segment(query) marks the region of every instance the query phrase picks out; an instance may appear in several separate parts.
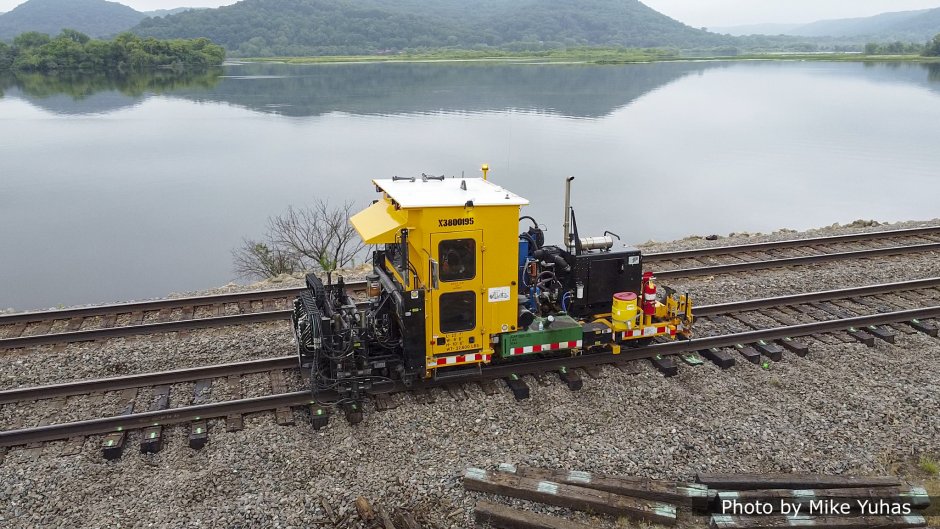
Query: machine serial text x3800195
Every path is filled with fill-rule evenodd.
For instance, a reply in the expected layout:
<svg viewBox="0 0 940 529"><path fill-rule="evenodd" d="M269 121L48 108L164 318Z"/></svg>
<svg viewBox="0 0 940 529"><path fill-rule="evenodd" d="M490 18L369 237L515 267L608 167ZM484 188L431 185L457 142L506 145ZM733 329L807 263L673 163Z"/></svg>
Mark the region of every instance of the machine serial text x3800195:
<svg viewBox="0 0 940 529"><path fill-rule="evenodd" d="M563 246L546 245L543 229L533 218L519 215L527 200L487 180L485 165L482 178L400 177L372 181L381 197L349 220L367 245L373 245L371 274L367 277L368 303L356 305L341 279L326 285L315 275L307 275L306 287L295 300L292 320L301 367L309 370L314 400L341 407L351 422L362 420L362 402L371 390L391 381L417 387L429 380L464 379L480 376L483 367L494 363L521 362L548 355L580 355L600 351L620 352L620 347L640 345L658 337L690 337L693 317L690 296L664 288L661 297L651 272L643 273L641 251L631 247L614 248L616 235L608 232L599 237L580 237L570 198L571 177L566 182ZM313 419L315 428L325 424L326 413ZM528 225L521 234L511 226Z"/></svg>

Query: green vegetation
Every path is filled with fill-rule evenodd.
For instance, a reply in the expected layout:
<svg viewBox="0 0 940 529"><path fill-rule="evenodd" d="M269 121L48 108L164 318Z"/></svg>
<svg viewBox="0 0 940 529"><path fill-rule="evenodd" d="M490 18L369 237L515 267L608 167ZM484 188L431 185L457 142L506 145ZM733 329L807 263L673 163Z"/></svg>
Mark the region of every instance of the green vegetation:
<svg viewBox="0 0 940 529"><path fill-rule="evenodd" d="M11 11L0 16L0 39L11 39L17 35L29 31L51 34L58 34L62 29L72 28L95 37L108 37L129 29L144 19L146 15L120 3L101 0L30 0L21 4Z"/></svg>
<svg viewBox="0 0 940 529"><path fill-rule="evenodd" d="M921 54L924 50L924 45L916 43L905 43L898 41L891 43L867 43L864 50L866 55L912 55Z"/></svg>
<svg viewBox="0 0 940 529"><path fill-rule="evenodd" d="M933 40L926 45L922 55L926 57L940 57L940 34L937 34L933 39Z"/></svg>
<svg viewBox="0 0 940 529"><path fill-rule="evenodd" d="M555 50L590 46L613 47L656 47L709 48L734 45L737 40L689 27L649 8L636 0L438 0L431 2L424 0L245 0L219 9L193 11L158 19L146 19L133 29L134 33L162 38L190 38L204 36L226 47L233 55L256 57L275 56L396 54L403 51L413 54L438 49L490 51L496 49L510 52Z"/></svg>
<svg viewBox="0 0 940 529"><path fill-rule="evenodd" d="M940 464L938 461L926 456L922 456L920 459L919 464L920 469L927 473L931 475L937 475L940 471Z"/></svg>
<svg viewBox="0 0 940 529"><path fill-rule="evenodd" d="M67 29L55 38L36 32L25 33L14 38L12 47L0 45L0 69L10 69L16 72L108 72L121 73L166 68L177 70L194 69L204 69L221 64L226 56L224 50L205 39L161 41L153 38L142 38L129 33L122 34L110 41L96 40L76 31Z"/></svg>

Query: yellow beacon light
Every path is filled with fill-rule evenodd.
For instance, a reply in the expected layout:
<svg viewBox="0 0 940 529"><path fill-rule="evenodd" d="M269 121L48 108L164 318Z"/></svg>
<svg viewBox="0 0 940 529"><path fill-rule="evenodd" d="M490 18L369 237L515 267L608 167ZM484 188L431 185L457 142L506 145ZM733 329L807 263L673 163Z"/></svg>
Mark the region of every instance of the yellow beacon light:
<svg viewBox="0 0 940 529"><path fill-rule="evenodd" d="M481 168L483 173L483 179L486 180L487 180L487 175L489 168L488 164L483 164Z"/></svg>

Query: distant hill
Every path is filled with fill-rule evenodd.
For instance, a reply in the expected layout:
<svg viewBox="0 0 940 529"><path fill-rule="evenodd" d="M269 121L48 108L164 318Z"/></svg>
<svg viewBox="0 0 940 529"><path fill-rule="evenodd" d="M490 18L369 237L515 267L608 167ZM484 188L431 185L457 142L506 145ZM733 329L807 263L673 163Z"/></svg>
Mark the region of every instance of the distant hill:
<svg viewBox="0 0 940 529"><path fill-rule="evenodd" d="M723 27L709 27L709 31L720 34L729 34L735 36L758 35L774 35L791 34L790 32L800 28L804 24L770 23L742 25Z"/></svg>
<svg viewBox="0 0 940 529"><path fill-rule="evenodd" d="M24 32L33 31L55 35L65 28L74 29L93 37L101 37L110 36L131 28L145 18L144 14L119 3L102 0L29 0L10 11L0 16L0 39L8 40Z"/></svg>
<svg viewBox="0 0 940 529"><path fill-rule="evenodd" d="M635 0L244 0L233 5L143 20L133 31L139 34L161 38L206 37L226 47L231 53L245 56L331 54L370 54L418 48L469 48L494 47L536 49L565 46L688 47L718 46L733 43L728 38L689 27L658 12Z"/></svg>
<svg viewBox="0 0 940 529"><path fill-rule="evenodd" d="M721 28L714 28L714 31L734 35L746 35L755 34L776 35L781 34L806 37L853 37L860 41L869 40L884 41L895 40L921 42L928 40L940 32L940 8L920 10L885 13L870 17L826 20L805 24L767 24Z"/></svg>
<svg viewBox="0 0 940 529"><path fill-rule="evenodd" d="M201 9L205 9L203 8L180 7L180 8L167 9L163 9L143 12L143 15L150 17L162 17L176 14L192 10Z"/></svg>

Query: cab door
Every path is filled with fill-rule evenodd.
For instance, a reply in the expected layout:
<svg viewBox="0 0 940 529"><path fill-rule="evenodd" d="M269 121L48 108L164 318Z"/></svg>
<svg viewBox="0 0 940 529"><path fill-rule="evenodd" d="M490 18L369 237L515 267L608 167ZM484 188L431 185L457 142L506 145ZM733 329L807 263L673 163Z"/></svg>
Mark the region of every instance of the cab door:
<svg viewBox="0 0 940 529"><path fill-rule="evenodd" d="M455 232L432 234L431 239L432 269L432 287L431 291L432 323L429 331L431 355L451 354L482 349L483 345L483 242L481 229Z"/></svg>

